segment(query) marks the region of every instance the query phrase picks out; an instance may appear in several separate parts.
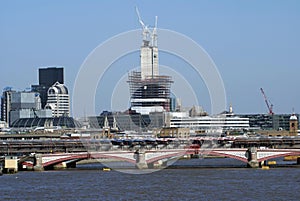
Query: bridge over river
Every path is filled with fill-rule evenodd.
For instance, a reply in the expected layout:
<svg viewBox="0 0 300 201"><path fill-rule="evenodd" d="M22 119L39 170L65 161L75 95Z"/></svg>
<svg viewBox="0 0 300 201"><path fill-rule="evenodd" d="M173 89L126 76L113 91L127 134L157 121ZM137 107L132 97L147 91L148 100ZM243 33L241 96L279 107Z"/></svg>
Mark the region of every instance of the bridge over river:
<svg viewBox="0 0 300 201"><path fill-rule="evenodd" d="M89 140L85 139L79 140L29 140L25 141L19 140L2 141L0 144L0 153L2 156L9 155L18 156L18 161L20 169L27 169L42 170L63 167L75 167L77 161L88 159L110 159L129 162L134 164L139 169L164 167L169 160L173 160L185 156L218 156L232 158L245 162L250 167L259 167L262 162L269 159L286 156L300 156L300 138L294 138L282 139L276 138L254 139L208 138L195 138L191 139L158 139L130 140L126 139L122 140Z"/></svg>

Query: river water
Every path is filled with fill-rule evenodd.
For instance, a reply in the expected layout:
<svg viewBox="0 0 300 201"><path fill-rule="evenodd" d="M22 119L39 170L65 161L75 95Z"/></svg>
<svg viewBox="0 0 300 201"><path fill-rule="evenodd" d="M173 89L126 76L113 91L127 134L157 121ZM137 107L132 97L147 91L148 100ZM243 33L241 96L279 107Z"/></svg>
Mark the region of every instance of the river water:
<svg viewBox="0 0 300 201"><path fill-rule="evenodd" d="M190 200L286 200L300 200L300 168L272 168L268 170L245 168L245 165L234 160L230 159L194 159L180 161L170 168L146 174L129 174L114 170L106 172L101 170L103 166L100 163L80 165L75 169L70 169L58 171L30 172L21 172L11 175L4 175L0 177L0 200Z"/></svg>

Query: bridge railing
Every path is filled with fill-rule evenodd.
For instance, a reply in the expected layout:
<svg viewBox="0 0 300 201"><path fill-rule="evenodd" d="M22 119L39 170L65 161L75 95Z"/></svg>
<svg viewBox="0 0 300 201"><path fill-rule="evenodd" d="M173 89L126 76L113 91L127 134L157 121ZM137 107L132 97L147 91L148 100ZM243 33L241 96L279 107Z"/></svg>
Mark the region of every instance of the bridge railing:
<svg viewBox="0 0 300 201"><path fill-rule="evenodd" d="M162 149L183 149L199 145L201 149L220 148L246 148L250 147L283 148L300 148L300 138L264 138L260 139L254 138L241 139L219 138L208 139L202 138L179 139L173 138L162 139L156 139L132 140L128 139L116 140L103 139L99 140L26 140L9 140L0 142L0 156L11 155L27 155L33 153L66 153L90 151L103 151L126 150L134 150L142 148L148 150L155 149L153 150Z"/></svg>

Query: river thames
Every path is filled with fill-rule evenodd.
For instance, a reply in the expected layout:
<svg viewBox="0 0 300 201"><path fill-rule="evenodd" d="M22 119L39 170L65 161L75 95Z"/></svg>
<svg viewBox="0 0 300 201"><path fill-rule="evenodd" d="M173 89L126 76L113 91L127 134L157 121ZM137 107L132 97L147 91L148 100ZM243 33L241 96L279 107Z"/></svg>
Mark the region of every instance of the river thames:
<svg viewBox="0 0 300 201"><path fill-rule="evenodd" d="M299 200L300 192L300 168L271 168L268 170L245 168L245 165L234 160L230 159L195 159L187 161L181 161L170 168L146 174L129 174L114 170L106 172L101 170L103 166L99 163L80 165L75 169L38 172L19 172L16 174L6 175L0 176L0 196L1 200Z"/></svg>

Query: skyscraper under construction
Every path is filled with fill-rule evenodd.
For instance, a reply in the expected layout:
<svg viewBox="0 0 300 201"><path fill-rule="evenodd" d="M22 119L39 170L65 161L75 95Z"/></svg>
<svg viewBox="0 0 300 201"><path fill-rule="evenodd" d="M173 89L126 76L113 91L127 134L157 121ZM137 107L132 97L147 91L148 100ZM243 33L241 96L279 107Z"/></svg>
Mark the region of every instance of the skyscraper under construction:
<svg viewBox="0 0 300 201"><path fill-rule="evenodd" d="M137 9L139 21L142 26L143 30L143 41L140 52L140 61L141 71L133 71L129 73L128 78L128 82L130 87L131 101L131 109L139 113L144 114L148 114L151 112L157 112L170 111L170 87L173 82L170 76L165 76L159 75L158 49L157 44L157 16L156 18L155 27L151 29L145 25L141 19Z"/></svg>

